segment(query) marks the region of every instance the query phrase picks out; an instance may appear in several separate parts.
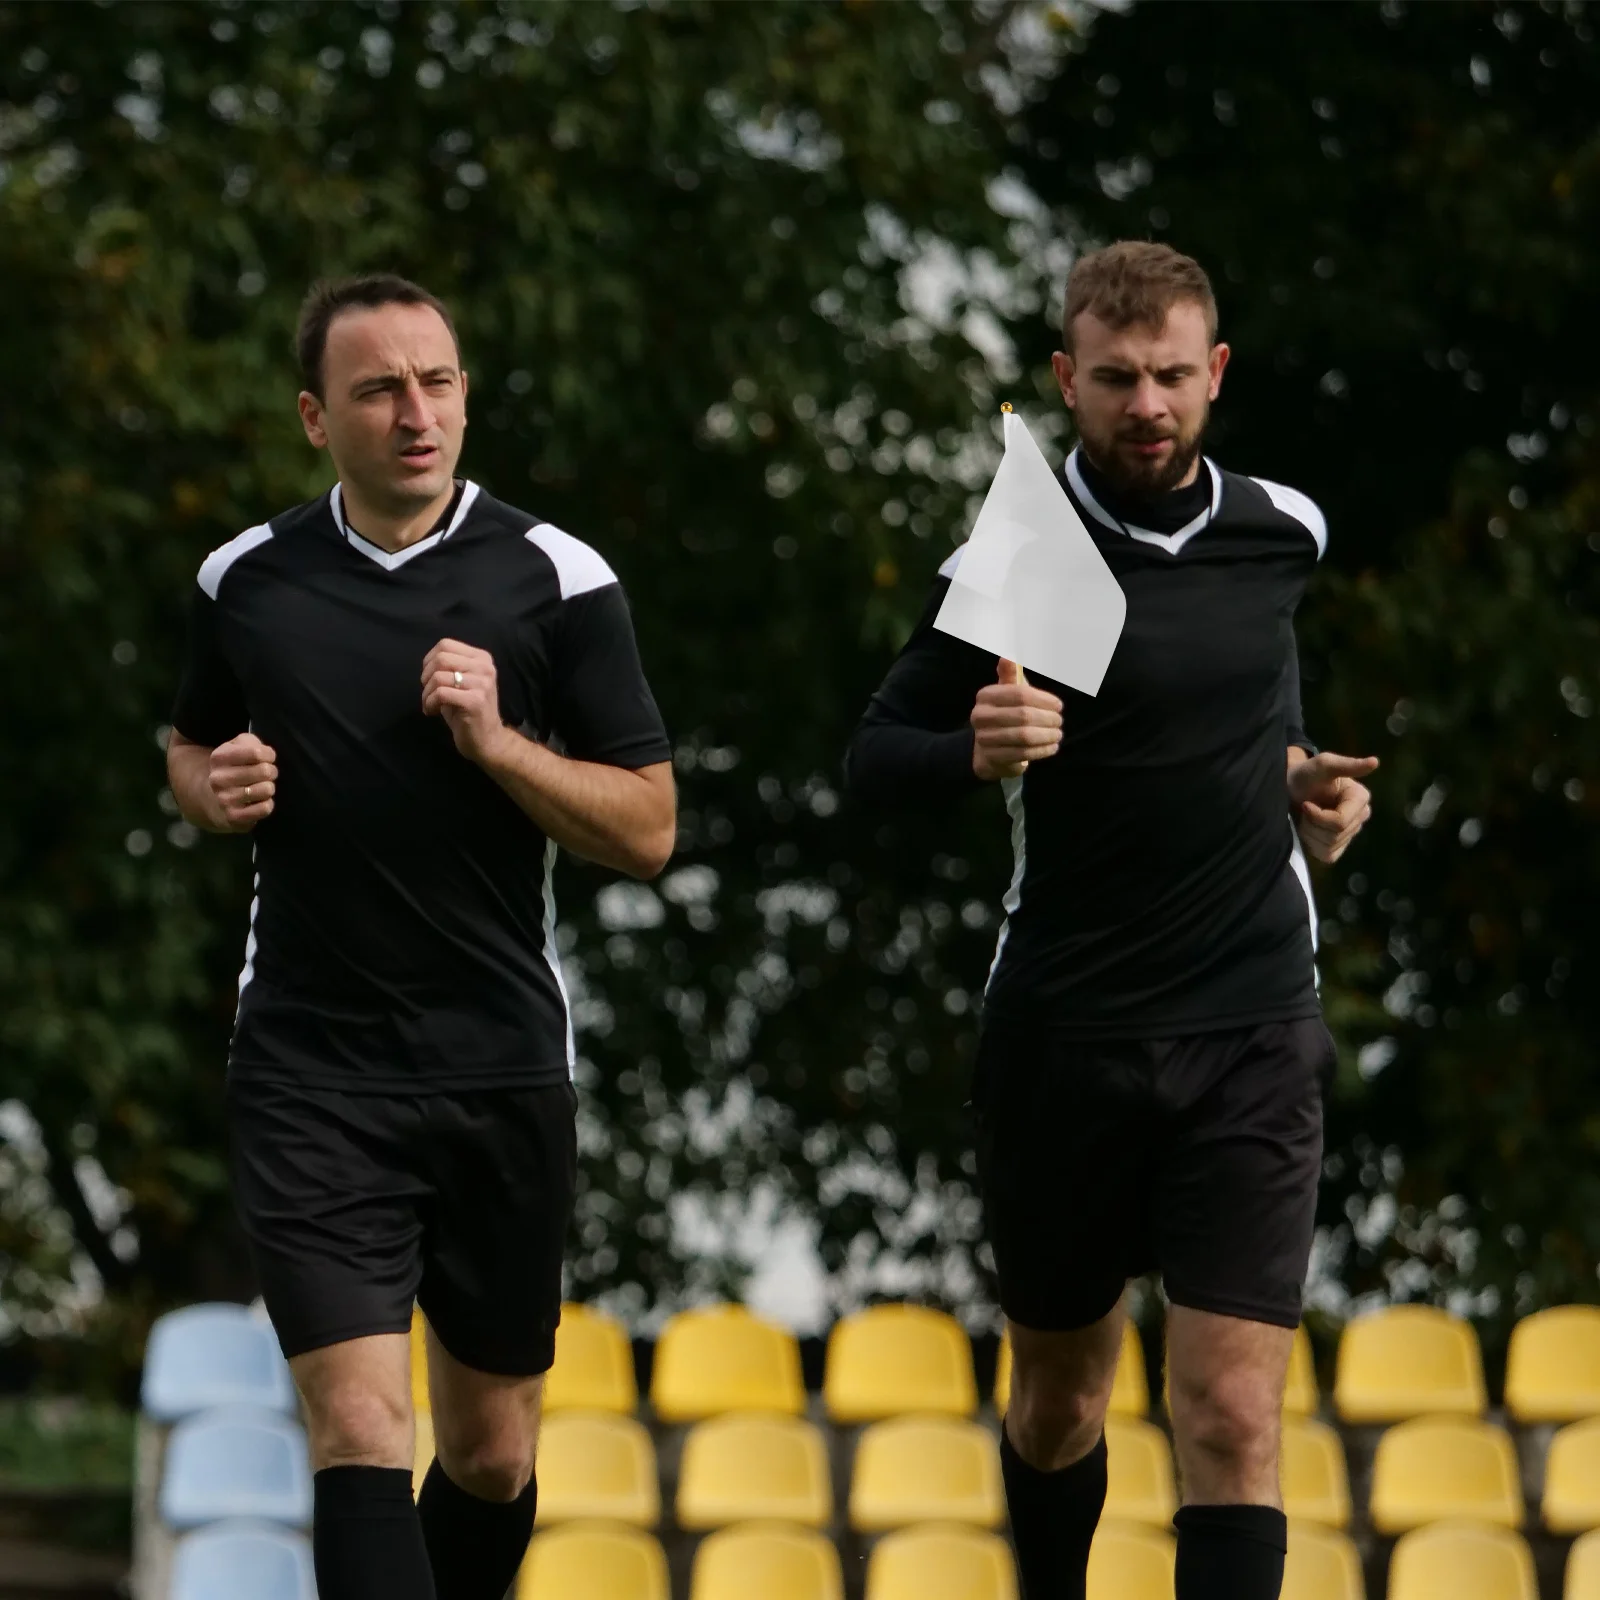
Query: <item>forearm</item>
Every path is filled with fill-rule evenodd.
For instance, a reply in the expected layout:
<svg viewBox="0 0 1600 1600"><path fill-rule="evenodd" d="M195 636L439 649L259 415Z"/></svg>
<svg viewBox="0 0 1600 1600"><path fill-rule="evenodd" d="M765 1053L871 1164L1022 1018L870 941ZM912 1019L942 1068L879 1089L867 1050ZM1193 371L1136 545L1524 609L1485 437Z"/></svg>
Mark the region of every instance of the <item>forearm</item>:
<svg viewBox="0 0 1600 1600"><path fill-rule="evenodd" d="M850 792L872 804L910 806L948 802L982 786L973 769L973 729L968 726L945 732L935 732L886 720L867 720L861 724L846 754L845 771Z"/></svg>
<svg viewBox="0 0 1600 1600"><path fill-rule="evenodd" d="M671 855L676 835L675 793L669 764L663 763L637 770L567 758L509 728L479 764L541 830L561 847L584 858L640 878L655 877Z"/></svg>
<svg viewBox="0 0 1600 1600"><path fill-rule="evenodd" d="M188 740L174 728L169 734L166 754L168 781L183 820L207 832L225 833L230 831L210 783L209 768L212 751L210 747Z"/></svg>

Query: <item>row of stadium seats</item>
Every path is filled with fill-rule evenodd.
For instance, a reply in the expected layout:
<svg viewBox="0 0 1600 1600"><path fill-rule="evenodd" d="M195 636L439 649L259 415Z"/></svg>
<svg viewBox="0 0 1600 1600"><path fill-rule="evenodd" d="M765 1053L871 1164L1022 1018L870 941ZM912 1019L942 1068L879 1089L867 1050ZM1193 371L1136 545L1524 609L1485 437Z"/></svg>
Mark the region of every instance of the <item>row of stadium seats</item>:
<svg viewBox="0 0 1600 1600"><path fill-rule="evenodd" d="M881 1305L843 1318L829 1337L822 1400L829 1421L848 1426L913 1412L971 1417L979 1407L970 1343L960 1324L945 1314L912 1305ZM1340 1341L1332 1409L1347 1424L1379 1424L1435 1415L1480 1416L1488 1409L1481 1356L1472 1325L1435 1307L1398 1305L1352 1321ZM656 1345L650 1397L656 1419L681 1424L741 1409L799 1415L807 1406L798 1345L793 1335L734 1304L682 1312L668 1320ZM143 1403L147 1414L166 1424L217 1406L249 1406L290 1416L294 1392L270 1329L243 1307L195 1306L162 1318L153 1331L145 1365ZM1508 1355L1505 1410L1518 1424L1559 1423L1600 1416L1600 1307L1572 1306L1538 1312L1515 1325ZM621 1324L584 1306L565 1306L545 1408L633 1413L639 1404L631 1346ZM1131 1327L1125 1340L1111 1409L1119 1415L1144 1416L1151 1406L1142 1348ZM1285 1408L1290 1415L1312 1416L1321 1405L1304 1329L1295 1342ZM1003 1412L1010 1386L1010 1354L1003 1343L994 1399ZM419 1409L426 1409L425 1365L415 1362Z"/></svg>
<svg viewBox="0 0 1600 1600"><path fill-rule="evenodd" d="M1511 1531L1469 1521L1448 1521L1409 1532L1397 1542L1390 1566L1386 1600L1539 1600L1534 1566L1527 1542ZM844 1587L837 1550L822 1534L779 1524L745 1524L714 1533L700 1544L691 1576L689 1600L749 1600L756 1595L784 1600L842 1600ZM667 1563L659 1542L637 1529L580 1522L536 1535L517 1588L517 1600L670 1600ZM865 1600L1018 1600L1015 1570L1007 1546L995 1535L933 1524L893 1533L876 1542L868 1559ZM1096 1535L1089 1568L1086 1600L1174 1600L1175 1543L1170 1533L1107 1520ZM1357 1551L1346 1536L1314 1525L1293 1523L1281 1600L1368 1600ZM1600 1532L1575 1543L1567 1563L1562 1600L1600 1600Z"/></svg>
<svg viewBox="0 0 1600 1600"><path fill-rule="evenodd" d="M835 1502L826 1437L809 1421L763 1413L729 1413L690 1427L678 1468L674 1520L682 1530L705 1531L748 1519L777 1519L819 1529L834 1523ZM915 1414L870 1424L856 1444L844 1514L851 1530L868 1535L933 1519L997 1530L1006 1518L994 1431L968 1420ZM1391 1537L1442 1519L1463 1518L1518 1529L1527 1519L1515 1452L1507 1432L1482 1421L1447 1417L1413 1419L1387 1430L1377 1444L1368 1514L1374 1531ZM600 1519L653 1529L662 1518L656 1449L648 1430L633 1417L563 1410L546 1419L540 1452L541 1522ZM1292 1518L1344 1531L1352 1522L1352 1499L1343 1443L1333 1428L1315 1419L1285 1419L1281 1474L1285 1509ZM1108 1517L1165 1526L1177 1506L1172 1452L1164 1433L1143 1419L1113 1416L1107 1421ZM1565 1536L1600 1527L1600 1418L1558 1431L1548 1453L1539 1521L1548 1533ZM432 1442L419 1434L419 1468L426 1465Z"/></svg>
<svg viewBox="0 0 1600 1600"><path fill-rule="evenodd" d="M841 1319L829 1336L821 1401L829 1421L850 1426L912 1411L971 1417L979 1404L969 1338L953 1317L918 1306L881 1304ZM1345 1424L1383 1424L1426 1415L1481 1416L1488 1407L1481 1352L1472 1324L1437 1308L1405 1304L1358 1317L1345 1329L1338 1348L1332 1411ZM682 1312L668 1321L657 1343L649 1399L657 1420L687 1423L736 1409L797 1415L806 1407L798 1344L793 1335L732 1304ZM1574 1421L1600 1414L1600 1307L1568 1306L1535 1313L1516 1324L1509 1347L1505 1394L1507 1415L1523 1425ZM585 1307L565 1307L546 1407L632 1413L639 1405L631 1348L621 1325ZM1118 1414L1145 1416L1151 1401L1141 1342L1128 1328L1111 1408ZM1312 1416L1322 1407L1308 1339L1302 1327L1293 1348L1284 1409L1291 1415ZM1010 1348L1002 1342L994 1400L1002 1412L1010 1391Z"/></svg>

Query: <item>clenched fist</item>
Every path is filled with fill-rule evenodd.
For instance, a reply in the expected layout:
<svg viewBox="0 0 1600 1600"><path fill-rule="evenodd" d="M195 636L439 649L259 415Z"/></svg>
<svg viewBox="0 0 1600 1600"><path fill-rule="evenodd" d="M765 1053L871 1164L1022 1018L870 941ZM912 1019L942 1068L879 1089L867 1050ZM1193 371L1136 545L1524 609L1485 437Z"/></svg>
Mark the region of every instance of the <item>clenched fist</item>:
<svg viewBox="0 0 1600 1600"><path fill-rule="evenodd" d="M490 652L450 639L441 640L429 651L422 666L422 709L425 714L442 716L460 754L482 765L502 744L509 731L501 718L495 660Z"/></svg>
<svg viewBox="0 0 1600 1600"><path fill-rule="evenodd" d="M1001 658L998 664L997 683L979 690L970 719L975 734L972 761L974 773L984 781L1020 777L1031 762L1053 756L1060 747L1062 728L1062 703L1057 696L1029 685L1018 663Z"/></svg>
<svg viewBox="0 0 1600 1600"><path fill-rule="evenodd" d="M210 753L207 776L214 807L213 821L220 831L246 833L272 813L278 773L275 751L252 733L244 733L214 748Z"/></svg>

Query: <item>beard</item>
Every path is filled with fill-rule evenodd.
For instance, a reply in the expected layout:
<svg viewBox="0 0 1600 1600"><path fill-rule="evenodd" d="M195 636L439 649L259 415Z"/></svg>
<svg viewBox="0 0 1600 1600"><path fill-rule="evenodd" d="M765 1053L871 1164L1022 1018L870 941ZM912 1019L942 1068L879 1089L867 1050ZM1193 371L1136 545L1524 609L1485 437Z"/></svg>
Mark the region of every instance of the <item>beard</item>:
<svg viewBox="0 0 1600 1600"><path fill-rule="evenodd" d="M1088 459L1117 492L1135 500L1149 500L1165 495L1182 484L1199 458L1209 417L1209 405L1192 431L1185 434L1172 429L1160 430L1128 425L1098 435L1085 427L1079 418L1080 445ZM1122 446L1171 439L1174 447L1164 462L1147 462L1126 453Z"/></svg>

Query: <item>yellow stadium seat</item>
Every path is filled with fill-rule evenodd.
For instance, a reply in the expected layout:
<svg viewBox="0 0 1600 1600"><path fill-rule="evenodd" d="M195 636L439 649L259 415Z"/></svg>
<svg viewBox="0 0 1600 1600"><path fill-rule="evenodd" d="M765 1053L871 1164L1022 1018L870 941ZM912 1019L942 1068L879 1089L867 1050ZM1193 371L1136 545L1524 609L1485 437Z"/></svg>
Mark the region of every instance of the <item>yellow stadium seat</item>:
<svg viewBox="0 0 1600 1600"><path fill-rule="evenodd" d="M578 1523L543 1532L534 1537L520 1572L515 1592L517 1600L622 1600L671 1600L667 1563L657 1539L634 1528L600 1523Z"/></svg>
<svg viewBox="0 0 1600 1600"><path fill-rule="evenodd" d="M1327 1425L1309 1418L1289 1416L1284 1419L1281 1449L1281 1482L1285 1513L1290 1517L1343 1530L1349 1524L1351 1509L1349 1482L1344 1450L1338 1434Z"/></svg>
<svg viewBox="0 0 1600 1600"><path fill-rule="evenodd" d="M413 1473L413 1494L419 1493L435 1454L435 1443L431 1415L428 1411L419 1411L416 1415Z"/></svg>
<svg viewBox="0 0 1600 1600"><path fill-rule="evenodd" d="M1005 1510L998 1449L994 1435L976 1423L940 1417L901 1417L874 1424L863 1431L856 1454L849 1498L849 1524L856 1532L875 1533L923 1522L968 1524L995 1530L1004 1522Z"/></svg>
<svg viewBox="0 0 1600 1600"><path fill-rule="evenodd" d="M805 1398L798 1343L792 1332L759 1318L740 1305L726 1304L680 1312L668 1320L656 1344L650 1396L658 1417L669 1423L691 1422L732 1411L759 1411L798 1415L804 1410Z"/></svg>
<svg viewBox="0 0 1600 1600"><path fill-rule="evenodd" d="M1132 1320L1125 1323L1121 1350L1108 1409L1110 1413L1143 1418L1148 1415L1150 1402L1147 1374L1142 1342ZM1009 1335L1001 1338L994 1396L996 1411L1003 1416L1009 1403L1013 1364L1013 1359Z"/></svg>
<svg viewBox="0 0 1600 1600"><path fill-rule="evenodd" d="M864 1423L906 1413L930 1413L968 1417L976 1411L977 1397L969 1338L959 1323L946 1314L916 1305L877 1305L845 1317L835 1326L828 1341L823 1395L829 1419L840 1424Z"/></svg>
<svg viewBox="0 0 1600 1600"><path fill-rule="evenodd" d="M1479 1343L1472 1325L1440 1309L1421 1305L1393 1306L1356 1319L1347 1326L1339 1344L1334 1399L1339 1416L1348 1424L1386 1423L1424 1415L1481 1416L1487 1405Z"/></svg>
<svg viewBox="0 0 1600 1600"><path fill-rule="evenodd" d="M1170 1534L1158 1529L1106 1519L1097 1528L1091 1548L1087 1578L1087 1600L1172 1600L1174 1593L1175 1543Z"/></svg>
<svg viewBox="0 0 1600 1600"><path fill-rule="evenodd" d="M1575 1540L1568 1554L1562 1600L1600 1600L1600 1530L1594 1530Z"/></svg>
<svg viewBox="0 0 1600 1600"><path fill-rule="evenodd" d="M1449 1521L1414 1530L1397 1541L1389 1567L1388 1600L1539 1600L1535 1572L1528 1546L1521 1536L1505 1529L1471 1522Z"/></svg>
<svg viewBox="0 0 1600 1600"><path fill-rule="evenodd" d="M995 1535L963 1527L936 1524L893 1532L875 1544L867 1567L866 1600L1017 1600L1018 1586L1011 1552L1004 1540Z"/></svg>
<svg viewBox="0 0 1600 1600"><path fill-rule="evenodd" d="M1443 1519L1462 1518L1503 1527L1520 1527L1524 1514L1518 1466L1511 1438L1499 1427L1468 1418L1417 1418L1389 1428L1379 1440L1375 1458L1369 1511L1374 1528L1390 1536Z"/></svg>
<svg viewBox="0 0 1600 1600"><path fill-rule="evenodd" d="M414 1410L419 1413L431 1411L426 1354L426 1322L419 1308L414 1307L410 1331L410 1354L412 1397Z"/></svg>
<svg viewBox="0 0 1600 1600"><path fill-rule="evenodd" d="M1307 1417L1314 1416L1319 1408L1320 1399L1310 1338L1305 1327L1302 1323L1295 1331L1287 1374L1283 1406L1284 1412L1291 1416Z"/></svg>
<svg viewBox="0 0 1600 1600"><path fill-rule="evenodd" d="M1600 1306L1578 1305L1550 1308L1522 1319L1513 1328L1508 1351L1505 1397L1509 1415L1522 1424L1570 1422L1600 1414Z"/></svg>
<svg viewBox="0 0 1600 1600"><path fill-rule="evenodd" d="M821 1432L814 1425L792 1417L737 1412L695 1425L685 1439L676 1501L678 1525L689 1531L706 1531L741 1521L774 1520L821 1528L832 1519L833 1501L827 1452Z"/></svg>
<svg viewBox="0 0 1600 1600"><path fill-rule="evenodd" d="M1551 1441L1546 1457L1541 1516L1547 1530L1556 1534L1575 1534L1600 1527L1600 1416L1560 1428Z"/></svg>
<svg viewBox="0 0 1600 1600"><path fill-rule="evenodd" d="M540 1432L537 1463L539 1487L537 1517L539 1525L574 1520L599 1519L644 1528L654 1527L660 1518L660 1500L654 1448L646 1429L636 1420L603 1413L561 1412L545 1420Z"/></svg>
<svg viewBox="0 0 1600 1600"><path fill-rule="evenodd" d="M1133 1418L1107 1417L1106 1436L1108 1459L1108 1488L1104 1515L1114 1519L1165 1526L1175 1513L1177 1501L1171 1451L1165 1435L1155 1425Z"/></svg>
<svg viewBox="0 0 1600 1600"><path fill-rule="evenodd" d="M708 1535L695 1554L689 1600L811 1600L844 1600L842 1571L835 1545L822 1533L771 1523L754 1523L731 1527Z"/></svg>
<svg viewBox="0 0 1600 1600"><path fill-rule="evenodd" d="M543 1404L546 1414L562 1410L584 1410L631 1414L637 1408L638 1396L631 1346L626 1330L616 1319L575 1302L563 1305L555 1342L555 1360L545 1384Z"/></svg>
<svg viewBox="0 0 1600 1600"><path fill-rule="evenodd" d="M1359 1553L1350 1539L1343 1533L1319 1524L1291 1521L1281 1600L1367 1600Z"/></svg>

